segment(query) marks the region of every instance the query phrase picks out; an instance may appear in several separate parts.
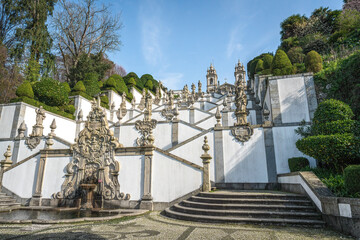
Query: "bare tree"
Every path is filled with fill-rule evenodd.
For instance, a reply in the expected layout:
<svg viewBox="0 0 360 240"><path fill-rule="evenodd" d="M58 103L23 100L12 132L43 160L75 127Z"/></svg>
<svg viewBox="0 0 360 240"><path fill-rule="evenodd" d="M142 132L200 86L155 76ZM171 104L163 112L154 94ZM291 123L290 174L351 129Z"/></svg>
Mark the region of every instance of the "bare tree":
<svg viewBox="0 0 360 240"><path fill-rule="evenodd" d="M109 78L111 75L116 74L120 75L122 77L126 76L126 71L122 66L117 64L113 64L112 68L108 70L105 74L105 78Z"/></svg>
<svg viewBox="0 0 360 240"><path fill-rule="evenodd" d="M80 0L76 1L72 0L60 0L57 10L54 14L52 21L54 32L53 34L57 49L61 56L65 72L68 75L71 68L76 66L79 60L81 54L85 53L89 56L93 53L95 54L100 52L103 53L110 51L118 50L121 44L119 31L122 27L119 15L112 15L108 6L103 5L102 7L96 5L96 0Z"/></svg>

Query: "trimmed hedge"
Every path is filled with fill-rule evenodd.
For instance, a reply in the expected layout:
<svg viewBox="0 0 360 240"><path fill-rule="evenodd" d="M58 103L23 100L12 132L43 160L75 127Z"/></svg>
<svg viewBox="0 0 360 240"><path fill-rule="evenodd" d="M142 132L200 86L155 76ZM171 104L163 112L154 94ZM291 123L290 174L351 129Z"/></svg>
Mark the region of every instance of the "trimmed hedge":
<svg viewBox="0 0 360 240"><path fill-rule="evenodd" d="M17 89L16 91L16 95L19 97L27 97L33 99L34 97L34 93L31 85L30 82L26 81L20 85Z"/></svg>
<svg viewBox="0 0 360 240"><path fill-rule="evenodd" d="M348 120L353 119L354 115L350 107L345 103L341 101L333 99L329 99L324 101L320 103L317 109L314 114L313 124L315 125L325 123L332 121L344 120Z"/></svg>
<svg viewBox="0 0 360 240"><path fill-rule="evenodd" d="M293 74L293 67L287 55L283 50L279 49L276 53L271 66L272 66L272 74L277 76L282 75L288 75Z"/></svg>
<svg viewBox="0 0 360 240"><path fill-rule="evenodd" d="M271 69L271 65L273 60L273 56L269 54L265 54L263 57L263 65L264 69Z"/></svg>
<svg viewBox="0 0 360 240"><path fill-rule="evenodd" d="M145 85L146 88L150 90L154 89L153 88L153 83L150 79L148 80L147 81Z"/></svg>
<svg viewBox="0 0 360 240"><path fill-rule="evenodd" d="M74 114L76 109L75 109L74 105L67 105L64 107L64 111L68 113L73 115Z"/></svg>
<svg viewBox="0 0 360 240"><path fill-rule="evenodd" d="M68 97L69 96L66 87L58 81L55 80L51 78L45 78L38 82L33 85L34 94L40 102L42 102L49 106L61 106L67 104L69 100Z"/></svg>
<svg viewBox="0 0 360 240"><path fill-rule="evenodd" d="M86 93L90 96L94 96L98 94L101 90L98 84L99 76L97 73L87 73L89 74L85 74L85 77L84 84L86 88Z"/></svg>
<svg viewBox="0 0 360 240"><path fill-rule="evenodd" d="M345 185L346 188L351 194L360 193L360 165L351 165L347 167L346 167L344 171Z"/></svg>
<svg viewBox="0 0 360 240"><path fill-rule="evenodd" d="M82 81L78 81L75 85L73 89L74 92L84 92L84 93L86 92L86 88L83 82Z"/></svg>
<svg viewBox="0 0 360 240"><path fill-rule="evenodd" d="M312 134L315 135L331 135L336 134L355 133L356 131L355 127L356 128L358 127L358 123L354 120L340 120L336 121L333 121L315 125L312 126Z"/></svg>
<svg viewBox="0 0 360 240"><path fill-rule="evenodd" d="M264 70L264 64L263 60L260 59L257 63L255 70L255 73L262 73L260 72Z"/></svg>
<svg viewBox="0 0 360 240"><path fill-rule="evenodd" d="M71 89L68 83L67 82L63 82L60 84L62 84L65 90L69 93L71 92Z"/></svg>
<svg viewBox="0 0 360 240"><path fill-rule="evenodd" d="M289 168L291 172L295 172L299 171L304 168L309 166L310 164L307 158L301 157L296 157L292 158L289 158L288 161Z"/></svg>
<svg viewBox="0 0 360 240"><path fill-rule="evenodd" d="M42 106L45 110L59 115L70 119L75 120L75 116L73 116L73 115L63 111L60 111L59 107L55 107L49 106L43 103L33 99L31 99L27 97L21 97L13 99L12 98L11 102L23 102L29 104L33 106L38 107Z"/></svg>
<svg viewBox="0 0 360 240"><path fill-rule="evenodd" d="M322 58L319 53L315 52L317 51L311 50L313 51L308 52L306 56L305 61L306 70L309 72L317 73L323 69Z"/></svg>
<svg viewBox="0 0 360 240"><path fill-rule="evenodd" d="M302 152L307 155L316 159L324 164L337 170L337 172L341 172L343 168L350 164L358 164L360 159L360 138L355 136L352 134L336 134L332 135L324 135L312 136L301 139L296 142L296 147Z"/></svg>

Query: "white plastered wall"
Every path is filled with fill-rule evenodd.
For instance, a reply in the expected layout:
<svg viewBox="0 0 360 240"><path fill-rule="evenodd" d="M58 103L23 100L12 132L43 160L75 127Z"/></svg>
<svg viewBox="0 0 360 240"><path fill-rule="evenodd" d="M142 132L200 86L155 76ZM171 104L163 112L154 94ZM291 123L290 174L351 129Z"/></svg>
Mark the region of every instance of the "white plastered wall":
<svg viewBox="0 0 360 240"><path fill-rule="evenodd" d="M186 140L200 133L202 131L187 125L180 122L179 121L178 128L178 142L181 143L181 142Z"/></svg>
<svg viewBox="0 0 360 240"><path fill-rule="evenodd" d="M43 185L42 190L42 197L45 198L51 198L51 195L60 191L61 191L61 185L64 183L65 179L66 170L66 166L72 159L72 157L48 157L46 161L44 173Z"/></svg>
<svg viewBox="0 0 360 240"><path fill-rule="evenodd" d="M309 161L311 166L314 167L316 166L316 160L312 158L301 153L296 147L296 141L301 138L300 136L295 133L295 129L299 126L291 126L287 127L274 127L273 130L274 146L276 162L277 174L286 173L290 172L288 164L288 159L294 157L306 157Z"/></svg>
<svg viewBox="0 0 360 240"><path fill-rule="evenodd" d="M0 125L1 129L0 134L0 138L10 138L14 116L16 105L3 105L3 106L0 117Z"/></svg>
<svg viewBox="0 0 360 240"><path fill-rule="evenodd" d="M120 169L118 179L120 186L120 192L124 192L125 194L129 193L131 197L130 200L140 200L142 196L143 188L144 160L144 156L138 155L134 156L116 156L115 158L120 164Z"/></svg>
<svg viewBox="0 0 360 240"><path fill-rule="evenodd" d="M199 188L202 184L202 171L185 164L172 158L162 154L155 151L154 154L152 164L152 194L154 202L170 202L191 192Z"/></svg>
<svg viewBox="0 0 360 240"><path fill-rule="evenodd" d="M17 195L22 198L31 198L35 190L35 187L37 175L37 168L40 158L40 154L18 166L4 173L3 179L2 183L4 187Z"/></svg>
<svg viewBox="0 0 360 240"><path fill-rule="evenodd" d="M248 141L243 143L237 142L232 135L230 130L223 131L224 147L224 162L225 182L231 183L235 182L250 183L267 183L268 181L267 166L265 148L263 128L256 128L253 135Z"/></svg>
<svg viewBox="0 0 360 240"><path fill-rule="evenodd" d="M308 105L304 80L304 77L295 77L293 78L289 78L281 79L277 80L278 83L279 97L281 113L282 122L285 123L300 122L303 120L310 122Z"/></svg>

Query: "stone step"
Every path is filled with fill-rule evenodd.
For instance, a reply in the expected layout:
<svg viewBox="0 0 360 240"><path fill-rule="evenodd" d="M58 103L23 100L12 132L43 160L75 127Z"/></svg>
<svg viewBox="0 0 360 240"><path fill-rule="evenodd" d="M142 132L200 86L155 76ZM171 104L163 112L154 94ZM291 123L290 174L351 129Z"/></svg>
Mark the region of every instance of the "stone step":
<svg viewBox="0 0 360 240"><path fill-rule="evenodd" d="M6 197L8 198L0 198L0 203L2 203L6 204L7 203L11 203L16 202L16 200L10 197Z"/></svg>
<svg viewBox="0 0 360 240"><path fill-rule="evenodd" d="M174 211L168 207L165 211L166 216L182 220L195 221L201 222L224 223L260 224L279 225L291 225L313 227L324 227L325 223L321 220L303 219L299 219L277 218L259 218L245 217L223 216L209 216L190 214Z"/></svg>
<svg viewBox="0 0 360 240"><path fill-rule="evenodd" d="M282 211L260 210L222 210L202 208L196 208L188 207L176 204L171 208L171 210L188 214L198 215L215 216L221 216L240 217L263 218L275 218L298 219L304 219L321 220L322 218L320 214L315 212L290 211Z"/></svg>
<svg viewBox="0 0 360 240"><path fill-rule="evenodd" d="M304 199L305 200L297 200L275 199L262 199L240 198L216 198L210 197L192 196L189 200L196 202L212 203L225 204L251 204L278 205L295 205L308 206L312 206L312 202L308 200Z"/></svg>
<svg viewBox="0 0 360 240"><path fill-rule="evenodd" d="M212 198L226 198L257 199L274 199L293 200L307 200L307 197L302 195L294 194L273 193L255 192L257 191L251 192L228 192L221 191L217 192L213 192L213 193L202 192L197 195L201 197Z"/></svg>
<svg viewBox="0 0 360 240"><path fill-rule="evenodd" d="M316 209L312 206L308 206L290 205L292 204L287 205L271 204L266 205L252 204L230 204L212 203L194 202L189 200L185 200L181 202L181 205L194 208L220 209L224 210L228 209L241 210L259 210L280 211L297 211L316 212Z"/></svg>

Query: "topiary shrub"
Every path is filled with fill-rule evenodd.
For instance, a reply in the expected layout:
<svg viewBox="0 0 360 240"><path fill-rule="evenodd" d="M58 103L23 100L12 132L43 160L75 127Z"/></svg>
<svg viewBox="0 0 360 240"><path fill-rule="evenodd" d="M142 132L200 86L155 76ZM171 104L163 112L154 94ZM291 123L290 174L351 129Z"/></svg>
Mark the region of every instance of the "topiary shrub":
<svg viewBox="0 0 360 240"><path fill-rule="evenodd" d="M262 59L263 63L263 66L265 70L267 69L271 69L271 65L273 60L273 56L269 54L265 54Z"/></svg>
<svg viewBox="0 0 360 240"><path fill-rule="evenodd" d="M127 84L129 87L134 87L136 84L136 82L134 78L130 78Z"/></svg>
<svg viewBox="0 0 360 240"><path fill-rule="evenodd" d="M263 60L260 59L257 63L255 70L256 73L261 73L264 69L264 64Z"/></svg>
<svg viewBox="0 0 360 240"><path fill-rule="evenodd" d="M105 95L100 97L101 102L107 105L109 104L109 101L108 96Z"/></svg>
<svg viewBox="0 0 360 240"><path fill-rule="evenodd" d="M292 64L298 63L299 64L303 63L305 58L305 54L303 53L303 49L300 47L292 47L287 53L288 56Z"/></svg>
<svg viewBox="0 0 360 240"><path fill-rule="evenodd" d="M353 194L360 193L360 165L349 165L351 166L346 167L344 171L345 186L349 193L353 195Z"/></svg>
<svg viewBox="0 0 360 240"><path fill-rule="evenodd" d="M360 159L360 137L358 136L359 126L357 122L351 119L354 115L349 106L342 102L337 100L330 99L320 103L314 115L313 124L310 128L305 138L298 140L296 143L297 148L303 153L316 159L321 166L334 169L338 172L341 172L347 165L359 163Z"/></svg>
<svg viewBox="0 0 360 240"><path fill-rule="evenodd" d="M316 125L339 120L348 120L353 119L354 115L351 109L348 105L341 101L333 99L329 99L320 103L317 109L314 114L313 124Z"/></svg>
<svg viewBox="0 0 360 240"><path fill-rule="evenodd" d="M293 67L287 55L283 50L279 49L276 53L271 66L272 66L272 74L276 76L283 75L288 75L293 74Z"/></svg>
<svg viewBox="0 0 360 240"><path fill-rule="evenodd" d="M151 80L150 79L148 80L147 81L145 85L146 88L150 90L154 89L153 88L153 84Z"/></svg>
<svg viewBox="0 0 360 240"><path fill-rule="evenodd" d="M64 111L70 114L74 114L75 113L75 109L74 105L66 105L64 109Z"/></svg>
<svg viewBox="0 0 360 240"><path fill-rule="evenodd" d="M322 61L322 57L315 51L313 50L308 53L307 54L305 60L306 71L316 73L322 70L323 66Z"/></svg>
<svg viewBox="0 0 360 240"><path fill-rule="evenodd" d="M78 92L86 92L86 88L83 82L81 81L80 81L76 83L73 89L73 91Z"/></svg>
<svg viewBox="0 0 360 240"><path fill-rule="evenodd" d="M18 87L16 91L16 95L19 97L27 97L32 99L34 98L34 94L33 89L30 83L31 82L26 81L24 82Z"/></svg>
<svg viewBox="0 0 360 240"><path fill-rule="evenodd" d="M288 161L289 168L291 172L294 172L299 171L304 168L309 166L310 165L308 159L303 157L296 157L292 158L289 158Z"/></svg>
<svg viewBox="0 0 360 240"><path fill-rule="evenodd" d="M69 101L68 97L69 95L66 88L60 82L55 80L51 78L45 78L33 85L33 87L34 93L38 100L45 103L46 105L53 106L60 106L64 105Z"/></svg>
<svg viewBox="0 0 360 240"><path fill-rule="evenodd" d="M103 88L104 83L102 81L98 81L98 85L100 89Z"/></svg>
<svg viewBox="0 0 360 240"><path fill-rule="evenodd" d="M104 82L103 89L110 90L118 91L116 89L117 83L116 85L116 81L114 77L110 77Z"/></svg>
<svg viewBox="0 0 360 240"><path fill-rule="evenodd" d="M66 82L62 82L64 83L61 83L66 91L69 93L71 92L71 89L68 83Z"/></svg>
<svg viewBox="0 0 360 240"><path fill-rule="evenodd" d="M294 72L297 73L304 73L306 72L306 68L304 63L295 63L294 65L293 63L294 68Z"/></svg>

